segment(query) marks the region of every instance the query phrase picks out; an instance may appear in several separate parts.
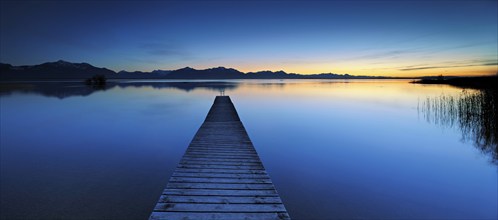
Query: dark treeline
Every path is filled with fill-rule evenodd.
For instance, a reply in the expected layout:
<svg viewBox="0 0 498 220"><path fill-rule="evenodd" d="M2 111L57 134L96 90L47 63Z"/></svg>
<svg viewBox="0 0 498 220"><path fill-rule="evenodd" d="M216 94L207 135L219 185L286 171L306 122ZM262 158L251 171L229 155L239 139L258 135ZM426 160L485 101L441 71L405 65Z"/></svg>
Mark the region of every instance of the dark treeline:
<svg viewBox="0 0 498 220"><path fill-rule="evenodd" d="M427 84L445 84L454 86L462 88L485 89L492 89L498 85L498 75L496 76L492 76L470 77L446 77L442 76L434 77L427 77L420 80L415 81L412 83Z"/></svg>

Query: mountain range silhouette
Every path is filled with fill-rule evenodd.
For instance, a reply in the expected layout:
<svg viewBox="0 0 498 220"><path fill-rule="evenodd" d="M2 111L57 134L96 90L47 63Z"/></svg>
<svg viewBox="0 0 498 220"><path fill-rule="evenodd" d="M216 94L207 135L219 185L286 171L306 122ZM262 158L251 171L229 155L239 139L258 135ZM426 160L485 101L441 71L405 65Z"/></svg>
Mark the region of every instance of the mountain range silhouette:
<svg viewBox="0 0 498 220"><path fill-rule="evenodd" d="M231 68L220 67L204 69L196 69L189 67L173 70L156 70L149 72L136 71L132 72L126 71L122 71L116 72L110 69L97 67L87 63L74 63L60 60L55 62L48 62L36 65L32 65L14 66L10 64L0 63L0 79L7 81L12 80L74 80L85 79L97 75L103 75L109 79L384 79L393 77L373 76L357 76L346 74L325 73L315 74L307 74L287 73L283 71L262 71L245 73L235 69Z"/></svg>

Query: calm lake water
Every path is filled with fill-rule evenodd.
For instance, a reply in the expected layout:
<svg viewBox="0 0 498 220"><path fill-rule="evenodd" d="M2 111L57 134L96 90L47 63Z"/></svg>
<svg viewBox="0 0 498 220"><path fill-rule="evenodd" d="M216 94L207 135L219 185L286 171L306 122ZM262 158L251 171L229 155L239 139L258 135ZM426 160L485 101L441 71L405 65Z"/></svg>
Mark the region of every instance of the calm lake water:
<svg viewBox="0 0 498 220"><path fill-rule="evenodd" d="M476 145L471 132L462 128L462 120L443 113L444 109L433 103L439 97L458 97L463 94L470 95L478 92L441 85L425 85L411 84L406 81L342 80L330 81L290 80L247 80L243 81L164 81L157 83L134 81L111 84L104 90L94 90L78 83L3 84L0 99L0 196L0 219L146 219L193 136L202 123L216 95L223 89L231 98L264 164L292 218L303 219L498 219L497 164L493 159L496 155L496 139L491 139L491 148Z"/></svg>

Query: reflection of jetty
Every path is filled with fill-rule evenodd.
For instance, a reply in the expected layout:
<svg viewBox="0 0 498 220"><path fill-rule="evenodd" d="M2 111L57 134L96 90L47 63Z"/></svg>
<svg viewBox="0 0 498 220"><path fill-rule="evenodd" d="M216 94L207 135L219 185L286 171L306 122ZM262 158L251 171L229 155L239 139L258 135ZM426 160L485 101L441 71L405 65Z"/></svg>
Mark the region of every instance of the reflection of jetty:
<svg viewBox="0 0 498 220"><path fill-rule="evenodd" d="M225 96L217 96L204 122L196 134L168 183L152 213L149 219L289 219L289 216L271 180L267 174L229 97Z"/></svg>

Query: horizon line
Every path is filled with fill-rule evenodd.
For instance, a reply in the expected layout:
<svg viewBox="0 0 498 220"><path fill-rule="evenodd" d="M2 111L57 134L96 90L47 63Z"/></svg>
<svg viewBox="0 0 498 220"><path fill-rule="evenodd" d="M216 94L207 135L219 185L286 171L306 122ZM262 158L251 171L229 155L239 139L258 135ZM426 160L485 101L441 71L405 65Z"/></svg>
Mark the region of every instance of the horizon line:
<svg viewBox="0 0 498 220"><path fill-rule="evenodd" d="M435 77L439 76L452 77L482 77L489 76L498 75L498 70L496 73L492 73L477 75L445 75L441 73L437 73L433 75L424 75L408 76L394 75L390 76L386 75L375 75L361 74L339 73L330 71L328 72L310 73L288 72L282 69L278 70L274 70L266 69L254 71L242 71L237 68L231 67L221 66L204 68L192 67L189 65L181 68L173 69L156 69L148 71L140 70L134 70L132 71L123 69L118 71L112 68L106 67L105 66L101 67L96 66L88 62L74 62L62 59L59 59L55 61L48 61L37 64L31 64L15 65L8 63L0 61L0 64L5 64L10 65L15 67L24 66L31 66L40 65L48 63L52 63L63 62L75 64L87 64L97 68L104 68L112 71L116 73L123 72L127 72L132 73L134 72L151 73L155 71L175 71L188 68L201 71L204 70L214 69L218 68L231 69L235 70L244 74L252 73L265 72L270 72L274 73L279 72L283 72L287 74L309 75L333 74L337 75L361 77L374 77L397 78L412 78ZM496 63L497 68L498 67L498 63Z"/></svg>

